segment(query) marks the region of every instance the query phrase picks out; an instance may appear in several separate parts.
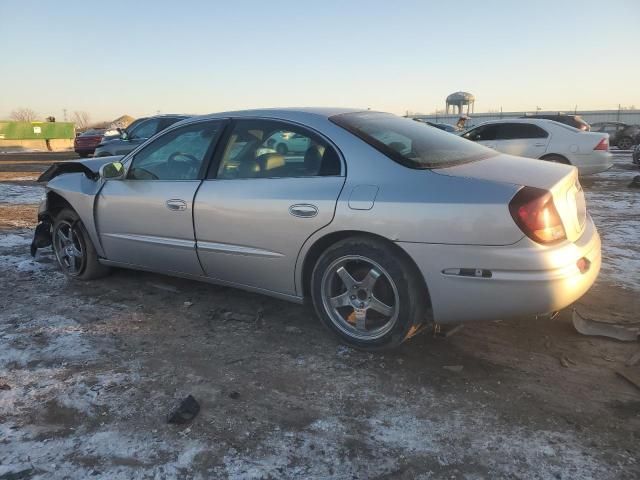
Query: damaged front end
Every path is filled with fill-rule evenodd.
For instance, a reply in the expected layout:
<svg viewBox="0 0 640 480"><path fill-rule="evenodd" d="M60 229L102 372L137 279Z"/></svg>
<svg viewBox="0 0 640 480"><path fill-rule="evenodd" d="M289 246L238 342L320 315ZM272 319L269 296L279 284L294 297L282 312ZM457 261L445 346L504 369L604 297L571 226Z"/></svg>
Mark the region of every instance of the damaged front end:
<svg viewBox="0 0 640 480"><path fill-rule="evenodd" d="M84 160L75 160L56 163L52 165L40 175L37 182L47 182L47 187L52 186L48 183L55 179L53 188L48 188L46 193L40 204L38 211L38 222L31 245L31 255L35 256L38 249L52 246L52 228L56 213L63 208L68 207L72 208L80 214L82 211L81 204L73 200L73 196L81 192L83 196L95 194L99 187L96 183L100 177L99 171L101 166L108 163L121 160L122 156L114 157L103 157ZM79 178L66 180L58 177L68 174L76 174L79 173L85 174Z"/></svg>
<svg viewBox="0 0 640 480"><path fill-rule="evenodd" d="M30 249L32 257L35 257L37 250L41 248L45 248L52 245L52 226L53 220L49 214L48 199L48 194L45 194L38 208L38 223L36 227Z"/></svg>
<svg viewBox="0 0 640 480"><path fill-rule="evenodd" d="M36 227L30 249L32 257L35 257L37 250L41 248L45 248L52 245L52 238L51 229L52 225L50 221L46 220L41 220Z"/></svg>

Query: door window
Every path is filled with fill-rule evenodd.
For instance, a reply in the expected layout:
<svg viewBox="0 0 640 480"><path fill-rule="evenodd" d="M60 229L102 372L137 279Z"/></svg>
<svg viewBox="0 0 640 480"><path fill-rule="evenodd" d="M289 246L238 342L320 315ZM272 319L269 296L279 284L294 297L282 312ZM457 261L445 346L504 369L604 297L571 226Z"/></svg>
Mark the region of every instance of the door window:
<svg viewBox="0 0 640 480"><path fill-rule="evenodd" d="M129 139L134 140L147 139L152 137L157 132L160 121L159 119L150 119L143 122L132 130L129 134Z"/></svg>
<svg viewBox="0 0 640 480"><path fill-rule="evenodd" d="M205 161L212 152L221 129L221 122L215 121L213 122L201 122L178 128L163 135L152 142L135 155L128 173L127 178L133 180L197 180L205 165Z"/></svg>
<svg viewBox="0 0 640 480"><path fill-rule="evenodd" d="M489 125L480 126L470 131L463 135L463 137L473 141L481 141L496 140L498 131L498 124L491 124Z"/></svg>
<svg viewBox="0 0 640 480"><path fill-rule="evenodd" d="M273 120L237 120L226 144L217 174L218 179L302 177L341 175L341 164L338 155L334 148L319 136L301 127Z"/></svg>
<svg viewBox="0 0 640 480"><path fill-rule="evenodd" d="M537 138L546 138L548 135L546 131L536 125L524 123L503 123L505 124L500 124L496 138L498 140L528 139Z"/></svg>

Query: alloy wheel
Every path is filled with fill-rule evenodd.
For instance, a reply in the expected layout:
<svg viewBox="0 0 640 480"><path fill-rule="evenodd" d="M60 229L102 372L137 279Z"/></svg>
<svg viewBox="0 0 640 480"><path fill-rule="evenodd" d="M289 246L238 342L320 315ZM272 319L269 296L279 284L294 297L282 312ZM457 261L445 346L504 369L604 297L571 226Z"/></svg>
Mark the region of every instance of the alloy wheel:
<svg viewBox="0 0 640 480"><path fill-rule="evenodd" d="M83 242L80 234L75 226L66 220L61 220L56 226L54 233L54 249L59 263L66 273L70 276L78 276L82 271L85 261L85 251Z"/></svg>
<svg viewBox="0 0 640 480"><path fill-rule="evenodd" d="M631 139L627 137L623 137L618 141L618 145L617 145L620 150L627 150L631 149L633 143Z"/></svg>
<svg viewBox="0 0 640 480"><path fill-rule="evenodd" d="M324 308L334 326L347 335L358 340L371 341L382 337L392 330L398 319L399 309L399 296L397 287L388 272L376 262L363 256L350 255L341 257L332 262L324 272L321 282L321 296Z"/></svg>

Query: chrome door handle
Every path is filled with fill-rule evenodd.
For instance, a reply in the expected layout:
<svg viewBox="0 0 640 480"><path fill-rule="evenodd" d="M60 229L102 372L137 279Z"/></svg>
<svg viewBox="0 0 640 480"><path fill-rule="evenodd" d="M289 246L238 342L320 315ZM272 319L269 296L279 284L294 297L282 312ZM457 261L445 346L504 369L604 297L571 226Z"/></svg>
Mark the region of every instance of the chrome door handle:
<svg viewBox="0 0 640 480"><path fill-rule="evenodd" d="M536 147L543 147L547 144L541 143L537 143L533 145Z"/></svg>
<svg viewBox="0 0 640 480"><path fill-rule="evenodd" d="M318 213L318 209L315 205L307 204L297 204L290 206L289 211L291 215L304 218L308 218L315 217Z"/></svg>
<svg viewBox="0 0 640 480"><path fill-rule="evenodd" d="M183 200L179 199L171 199L166 201L166 205L169 210L176 211L183 211L187 209L187 202Z"/></svg>

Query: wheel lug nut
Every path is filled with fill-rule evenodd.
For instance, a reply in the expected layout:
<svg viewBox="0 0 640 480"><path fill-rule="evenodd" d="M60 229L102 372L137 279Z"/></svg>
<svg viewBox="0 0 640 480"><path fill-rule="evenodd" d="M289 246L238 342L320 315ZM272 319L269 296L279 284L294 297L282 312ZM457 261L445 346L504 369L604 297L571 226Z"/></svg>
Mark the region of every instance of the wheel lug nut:
<svg viewBox="0 0 640 480"><path fill-rule="evenodd" d="M353 300L357 297L355 295L351 295L351 297L349 297Z"/></svg>

